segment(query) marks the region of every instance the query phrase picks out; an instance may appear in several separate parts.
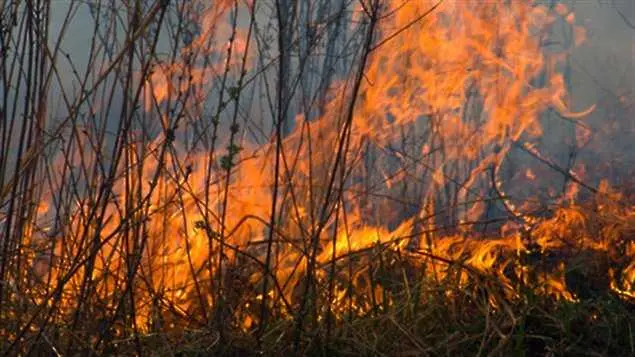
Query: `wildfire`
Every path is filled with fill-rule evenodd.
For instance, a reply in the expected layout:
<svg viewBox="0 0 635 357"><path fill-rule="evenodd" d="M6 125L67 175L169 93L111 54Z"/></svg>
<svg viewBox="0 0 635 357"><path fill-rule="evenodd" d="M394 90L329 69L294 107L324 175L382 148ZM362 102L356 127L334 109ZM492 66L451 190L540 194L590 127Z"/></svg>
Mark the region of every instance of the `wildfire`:
<svg viewBox="0 0 635 357"><path fill-rule="evenodd" d="M624 238L635 233L635 209L622 205L623 199L605 184L596 192L594 205L584 205L578 197L583 189L572 180L559 201L569 203L549 214L523 208L536 207L507 195L506 188L541 181L541 168L524 168L511 179L502 173L519 146L530 148L544 135L541 114L551 109L574 121L591 113L593 105L579 112L569 107L565 78L557 69L571 49L549 54L542 47L551 27L559 18L575 31L575 47L584 41L584 29L576 24L575 15L560 3L554 10L526 1L388 1L384 4L358 91L348 78L335 79L318 117L294 113L296 127L277 144L275 134L253 141L254 122L232 123L230 111L241 113L249 91L260 90L251 77L270 70L257 63L254 33L240 17L251 12L256 1L237 5L225 0L204 13L201 29L180 50L187 61L160 65L143 82L145 115L158 117L164 132L148 143L141 132L125 150L127 159L119 164L112 182L88 183L97 187L110 187L111 194L90 196L76 203L55 226L46 220L56 214L54 201L43 201L37 209L43 230L25 232L25 252L37 281L29 285L29 295L39 304L53 304L61 320L88 309L102 311L104 322L121 314L122 305L135 304L135 314L126 320L143 332L188 321L206 324L220 307L248 331L260 321L260 304L291 320L302 307L303 292L310 291L324 301L337 321L352 311L364 315L378 306L391 306L393 290L377 281L386 268L398 261L438 282L452 281L469 290L475 281L494 281L506 298L517 299L522 288L572 301L580 297L571 289L574 253L587 252L589 261L603 260L597 274L605 274L613 291L632 298L635 293L635 243ZM202 124L209 91L222 97L212 105L216 149L199 144L214 128ZM80 164L97 161L97 154L89 149L73 158ZM344 109L354 95L358 99L349 119ZM186 119L164 112L172 104ZM272 192L277 184L275 212L272 216ZM217 89L225 75L229 90ZM189 91L192 102L177 104ZM82 147L91 148L89 137Z"/></svg>

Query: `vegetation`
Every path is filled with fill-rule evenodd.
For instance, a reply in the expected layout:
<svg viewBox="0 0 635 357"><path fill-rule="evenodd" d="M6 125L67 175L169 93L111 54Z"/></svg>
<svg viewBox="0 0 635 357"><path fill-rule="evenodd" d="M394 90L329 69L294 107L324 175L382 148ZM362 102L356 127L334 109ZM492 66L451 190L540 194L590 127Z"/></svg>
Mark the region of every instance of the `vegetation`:
<svg viewBox="0 0 635 357"><path fill-rule="evenodd" d="M142 355L197 356L217 355L628 356L635 356L635 217L633 168L627 143L634 135L632 93L594 81L603 93L603 102L583 102L573 95L575 51L586 43L586 30L570 8L554 1L230 0L184 0L86 1L9 0L0 2L0 353L8 355Z"/></svg>

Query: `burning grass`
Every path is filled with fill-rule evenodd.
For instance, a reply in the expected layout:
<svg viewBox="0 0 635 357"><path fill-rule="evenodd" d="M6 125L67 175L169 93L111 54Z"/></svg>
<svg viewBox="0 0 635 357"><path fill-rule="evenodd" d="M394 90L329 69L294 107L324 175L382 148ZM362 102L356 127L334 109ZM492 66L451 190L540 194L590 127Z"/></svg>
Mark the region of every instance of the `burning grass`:
<svg viewBox="0 0 635 357"><path fill-rule="evenodd" d="M522 299L506 302L506 310L491 307L490 289L497 289L474 283L472 292L425 279L407 282L397 281L388 284L401 288L401 293L394 295L389 307L380 304L364 315L353 315L331 328L327 333L324 323L314 332L303 337L302 353L308 355L350 356L367 355L383 356L400 355L430 356L443 355L472 356L480 354L498 356L520 355L589 356L628 356L633 354L633 337L632 306L611 295L599 296L595 299L578 302L555 301L527 290ZM146 334L142 337L143 351L150 355L280 355L293 353L292 343L293 325L289 320L271 321L271 328L259 342L241 331L233 331L222 344L218 333L199 329L185 329L177 331ZM134 342L127 338L107 347L110 353L123 354L135 354Z"/></svg>
<svg viewBox="0 0 635 357"><path fill-rule="evenodd" d="M59 302L44 304L46 291L35 286L28 292L29 300L15 295L16 308L37 317L31 324L46 329L35 328L21 336L24 345L44 352L53 347L41 334L55 335L56 344L72 344L84 353L172 355L244 355L297 353L295 342L304 354L329 355L476 355L596 355L629 356L635 351L633 343L633 275L635 218L631 209L620 203L621 198L604 187L594 203L558 208L546 217L535 219L533 227L521 229L504 237L444 236L440 227L429 227L417 231L412 221L392 231L368 228L359 229L321 244L312 288L306 289L306 265L278 265L268 304L267 330L261 331L262 263L255 257L263 249L257 241L242 247L227 245L228 252L235 255L224 267L224 335L205 321L206 311L212 303L204 293L213 286L201 266L197 280L189 278L165 280L158 286L164 290L153 290L149 277L135 288L136 326L115 318L118 306L108 302L117 298L108 292L106 274L94 276L101 289L84 301L84 313L91 319L79 321L83 330L70 333L75 310L61 301L78 301L79 288L65 290ZM309 296L306 320L300 340L295 340L297 318L294 314ZM37 311L48 306L57 318L49 323ZM183 257L194 261L192 252ZM50 278L39 276L38 281L43 282Z"/></svg>
<svg viewBox="0 0 635 357"><path fill-rule="evenodd" d="M578 153L602 156L591 143L632 130L623 94L619 96L625 119L612 116L610 129L596 130L584 121L598 106L591 102L577 111L572 104L569 67L573 50L584 43L586 33L566 6L516 1L362 1L332 9L327 1L270 4L254 1L136 3L123 8L94 4L87 7L96 25L84 76L69 55L65 63L40 34L50 21L51 2L0 8L5 16L24 19L25 38L12 22L5 37L23 47L3 57L2 68L17 75L3 81L0 205L0 349L9 354L100 355L104 354L191 355L585 355L629 356L635 354L632 320L635 291L635 207L628 188L608 184L615 178L591 172L592 162L575 159ZM49 118L51 83L55 83L63 103L61 122ZM557 160L546 143L554 137L566 143L569 161ZM557 25L569 36L559 48L549 47ZM23 53L31 56L34 66L13 68ZM59 74L65 64L74 75L70 86ZM561 132L546 130L554 119L567 125ZM21 94L34 99L20 105Z"/></svg>

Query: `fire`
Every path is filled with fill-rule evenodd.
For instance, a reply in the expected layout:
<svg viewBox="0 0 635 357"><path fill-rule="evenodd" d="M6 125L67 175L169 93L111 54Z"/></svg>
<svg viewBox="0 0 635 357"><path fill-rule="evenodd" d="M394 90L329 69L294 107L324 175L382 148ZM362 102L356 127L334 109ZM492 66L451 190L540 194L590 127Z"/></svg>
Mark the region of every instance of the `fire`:
<svg viewBox="0 0 635 357"><path fill-rule="evenodd" d="M615 247L635 231L635 209L621 205L622 199L605 184L596 192L594 206L583 205L578 184L570 182L561 202L568 202L545 217L531 211L504 191L512 185L541 180L540 168L525 168L508 183L501 172L519 148L542 158L534 143L544 135L541 114L550 109L578 122L594 110L593 104L579 111L569 107L565 78L557 69L567 53L547 53L542 47L550 27L561 17L576 32L576 47L584 38L584 30L576 24L575 15L561 3L554 9L524 1L474 1L386 1L358 92L346 77L335 80L318 118L295 113L295 128L277 147L275 134L253 141L251 131L267 131L252 123L231 124L230 110L240 114L248 91L260 90L248 80L260 70L251 26L235 19L253 10L255 3L219 2L203 14L201 29L181 47L182 62L158 65L142 82L145 115L155 117L162 133L149 142L145 133L132 133L111 181L94 182L83 198L65 209L64 221L54 226L45 219L55 214L55 201L41 202L37 208L43 229L25 231L24 251L36 280L26 291L37 304L51 306L57 319L70 321L91 311L105 321L115 320L124 311L135 311L117 333L134 328L146 333L160 327L210 323L217 309L224 309L246 331L262 322L261 303L283 319L295 319L308 290L330 310L317 312L321 320L330 313L339 321L349 313L364 314L392 304L392 290L379 282L390 264L402 263L438 282L456 282L461 288L472 289L475 281L493 282L507 299L517 299L521 288L572 301L578 298L568 287L570 253L581 250L615 263L610 272L610 289L633 298L635 286L635 243ZM87 149L68 159L79 166L97 162L99 153L91 151L89 133L80 146ZM210 127L201 119L209 91L224 98L214 105ZM213 148L200 144L218 126ZM354 95L358 99L348 119L344 109ZM230 90L217 90L218 81L225 76ZM272 193L277 182L276 214L272 215ZM108 187L111 193L100 196L98 187ZM265 262L269 243L271 248L270 267ZM578 142L590 134L578 129ZM62 176L66 166L60 164L54 172ZM491 297L492 306L501 306L497 297Z"/></svg>

